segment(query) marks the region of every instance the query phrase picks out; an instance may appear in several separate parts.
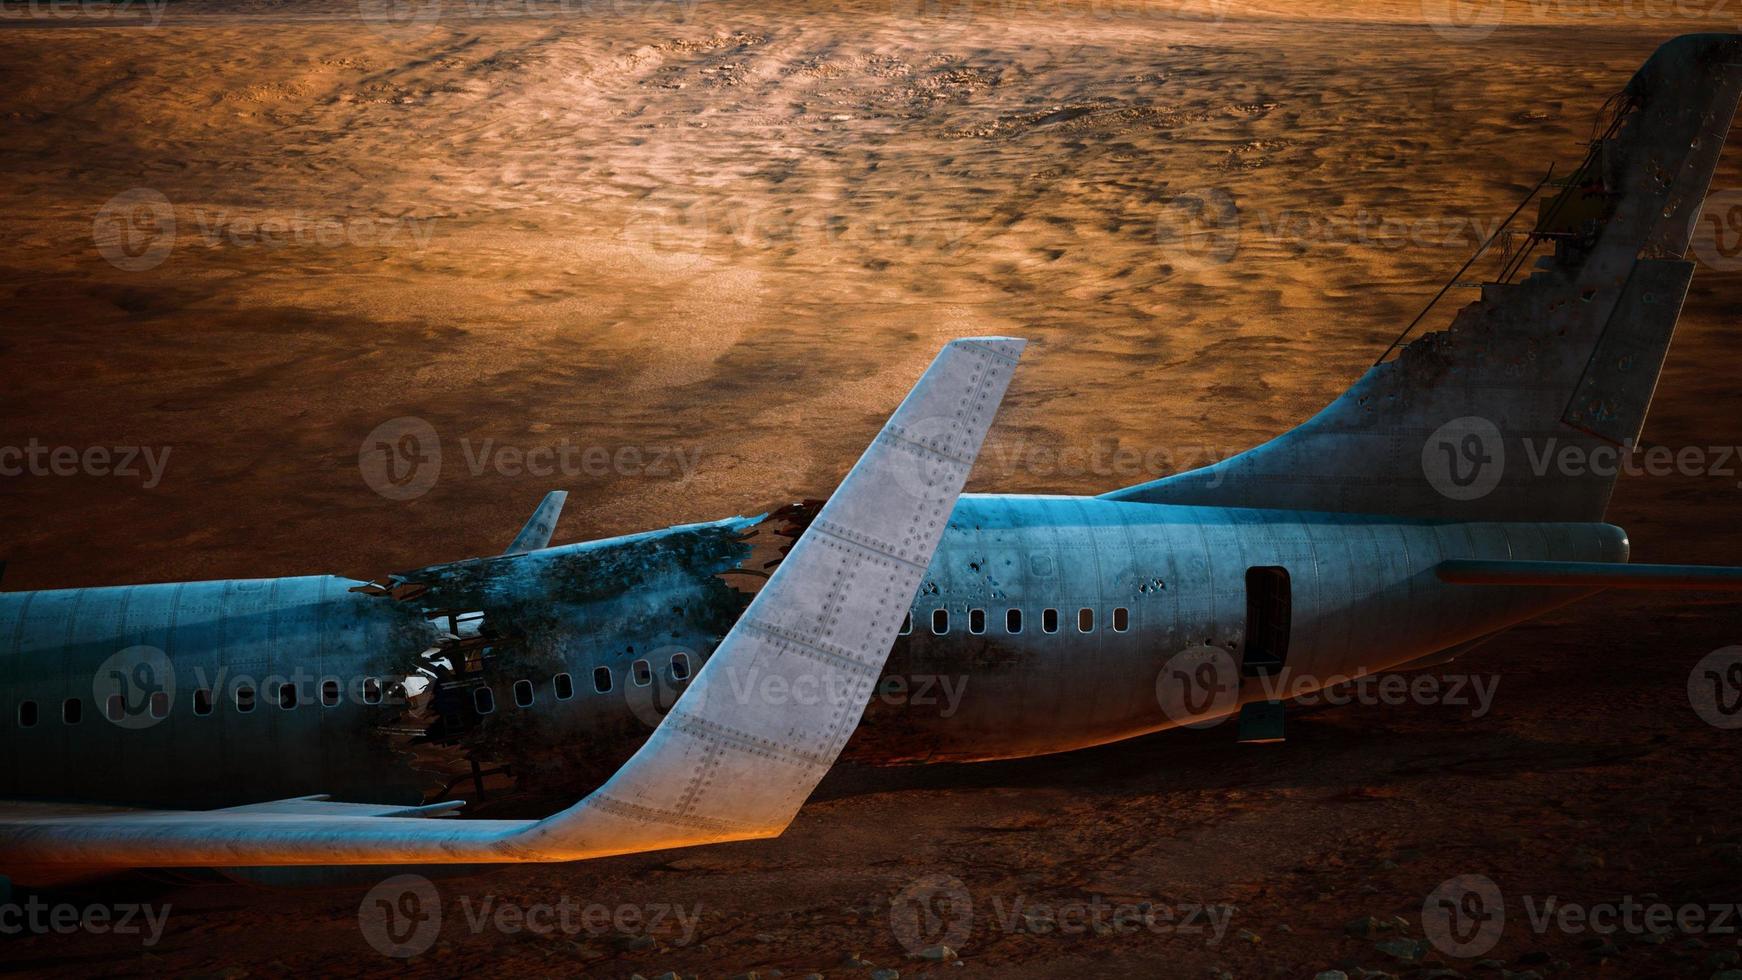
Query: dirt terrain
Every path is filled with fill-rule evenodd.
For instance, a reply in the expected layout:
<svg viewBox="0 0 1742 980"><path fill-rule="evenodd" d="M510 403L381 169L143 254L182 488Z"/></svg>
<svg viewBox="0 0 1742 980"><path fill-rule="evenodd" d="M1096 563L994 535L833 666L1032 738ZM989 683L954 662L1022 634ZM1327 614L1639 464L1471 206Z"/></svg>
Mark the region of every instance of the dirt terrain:
<svg viewBox="0 0 1742 980"><path fill-rule="evenodd" d="M724 516L828 492L943 339L1011 333L1033 341L970 490L1093 493L1223 457L1300 422L1356 378L1547 169L1576 163L1602 104L1667 37L1742 26L1724 4L1168 2L517 2L143 4L126 6L0 8L0 445L114 449L104 471L0 477L6 589L323 572L363 577L501 549L546 489L570 490L563 542ZM191 882L97 892L172 906L161 942L107 934L6 936L0 966L44 974L361 974L807 975L1309 977L1333 967L1431 975L1438 961L1469 975L1708 977L1736 959L1736 933L1606 936L1531 925L1528 902L1742 902L1742 831L1734 821L1742 733L1708 726L1690 706L1689 672L1707 652L1742 641L1736 605L1674 596L1594 599L1512 632L1435 675L1494 685L1491 711L1446 703L1362 704L1298 713L1285 745L1237 746L1228 728L1174 733L1060 757L968 767L836 771L781 840L440 880L440 938L402 964L371 949L358 912L369 886L289 891ZM1696 278L1645 436L1669 448L1741 446L1742 226L1705 224ZM1727 470L1624 478L1611 511L1644 561L1742 562L1742 460ZM1484 874L1505 894L1508 922L1490 970L1434 952L1402 957L1438 884ZM542 902L693 911L697 918L563 935L471 924L485 900L523 910ZM408 488L372 477L369 445L423 421L440 441L440 473ZM1096 918L1102 908L1234 907L1218 937ZM1742 189L1742 147L1731 146L1713 189ZM1440 327L1475 291L1457 288L1425 325ZM955 964L912 955L947 938ZM1428 23L1450 6L1465 11L1462 28Z"/></svg>

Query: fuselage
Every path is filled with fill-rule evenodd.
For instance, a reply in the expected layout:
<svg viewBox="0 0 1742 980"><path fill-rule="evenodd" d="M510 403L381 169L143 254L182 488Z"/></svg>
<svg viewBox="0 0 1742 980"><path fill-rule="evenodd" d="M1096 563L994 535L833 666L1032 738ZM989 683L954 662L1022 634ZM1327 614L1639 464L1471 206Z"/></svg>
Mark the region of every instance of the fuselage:
<svg viewBox="0 0 1742 980"><path fill-rule="evenodd" d="M737 619L777 553L773 523L744 517L423 570L389 591L333 576L0 593L0 794L9 798L188 807L224 806L317 793L354 801L415 802L509 789L572 795L594 786L643 741ZM1619 527L1584 523L1464 523L1356 515L1130 503L1092 497L962 496L846 757L873 763L986 760L1057 752L1144 734L1183 723L1162 692L1167 665L1184 651L1224 651L1235 665L1280 656L1267 677L1246 676L1220 712L1275 694L1274 670L1285 670L1287 695L1413 662L1528 619L1587 593L1445 585L1431 570L1452 557L1625 562L1628 542ZM759 689L750 677L739 695L776 700L815 693Z"/></svg>

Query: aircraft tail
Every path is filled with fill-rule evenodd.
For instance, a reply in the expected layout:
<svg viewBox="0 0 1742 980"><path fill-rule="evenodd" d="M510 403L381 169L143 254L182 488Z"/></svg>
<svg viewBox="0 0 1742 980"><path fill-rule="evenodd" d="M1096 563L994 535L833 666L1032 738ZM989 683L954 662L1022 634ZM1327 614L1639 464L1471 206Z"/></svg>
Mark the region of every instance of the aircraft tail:
<svg viewBox="0 0 1742 980"><path fill-rule="evenodd" d="M1375 365L1345 394L1300 427L1218 464L1104 495L1130 501L1373 513L1468 520L1598 521L1603 517L1620 464L1639 436L1694 268L1684 258L1742 90L1742 35L1683 36L1661 46L1614 99L1583 164L1565 180L1550 182L1533 226L1500 259L1500 272L1445 330L1424 335ZM1532 270L1515 282L1512 277L1534 255Z"/></svg>

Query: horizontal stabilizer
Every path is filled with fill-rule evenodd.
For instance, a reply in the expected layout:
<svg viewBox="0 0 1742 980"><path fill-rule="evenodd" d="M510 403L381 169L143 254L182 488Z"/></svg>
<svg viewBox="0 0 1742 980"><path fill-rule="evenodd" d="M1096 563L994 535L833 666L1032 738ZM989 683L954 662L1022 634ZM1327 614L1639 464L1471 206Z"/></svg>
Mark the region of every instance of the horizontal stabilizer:
<svg viewBox="0 0 1742 980"><path fill-rule="evenodd" d="M1610 589L1711 590L1742 590L1742 567L1658 564L1551 561L1461 559L1442 562L1435 569L1438 578L1447 583L1480 585L1551 586Z"/></svg>

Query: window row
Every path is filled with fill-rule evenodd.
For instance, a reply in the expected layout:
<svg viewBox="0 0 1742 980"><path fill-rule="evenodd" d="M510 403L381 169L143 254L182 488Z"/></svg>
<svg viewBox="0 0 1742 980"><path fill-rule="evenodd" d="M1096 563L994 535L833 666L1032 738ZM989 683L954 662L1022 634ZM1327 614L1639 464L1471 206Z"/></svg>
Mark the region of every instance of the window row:
<svg viewBox="0 0 1742 980"><path fill-rule="evenodd" d="M930 613L931 632L935 635L947 635L951 628L950 610L939 608ZM975 608L968 611L968 632L977 635L987 632L987 610ZM1058 609L1046 608L1041 611L1041 629L1043 633L1058 633L1060 628L1060 614ZM1018 634L1023 631L1023 611L1017 607L1005 610L1005 633ZM1089 633L1094 632L1096 615L1093 608L1080 608L1077 613L1076 632ZM1129 628L1129 610L1123 606L1112 609L1111 626L1115 632L1126 632ZM913 615L910 611L900 630L901 636L913 633Z"/></svg>
<svg viewBox="0 0 1742 980"><path fill-rule="evenodd" d="M301 696L298 684L287 682L276 686L276 703L280 709L290 710L299 707ZM361 687L361 700L368 705L381 704L389 687L377 678L365 678ZM236 710L243 713L253 712L258 699L256 689L246 683L235 686L233 693ZM213 714L215 703L211 689L199 688L191 693L191 708L196 717ZM26 700L19 703L16 716L20 728L36 727L42 717L37 701ZM334 707L340 703L342 691L338 678L328 678L321 682L318 699L323 707ZM153 719L164 719L170 712L170 697L166 691L151 693L145 708ZM640 687L651 685L654 675L650 662L641 658L633 662L629 670L630 682ZM511 686L514 700L519 707L531 707L535 701L535 689L532 680L520 679ZM565 672L554 675L552 685L556 700L567 701L574 697L576 688L572 676ZM70 697L61 703L61 721L68 725L79 724L83 718L83 700ZM129 713L126 698L118 693L110 695L104 707L108 718L116 722L123 721ZM594 693L605 694L614 688L613 672L607 665L594 668L592 678ZM679 651L670 658L671 677L678 682L689 679L691 671L688 655ZM488 686L474 689L474 706L481 715L494 711L494 693Z"/></svg>
<svg viewBox="0 0 1742 980"><path fill-rule="evenodd" d="M535 684L529 679L521 679L514 682L511 689L516 707L527 708L534 705L536 697ZM494 690L487 686L480 686L473 689L473 706L478 714L490 714L496 709ZM631 682L638 687L646 687L652 683L654 675L650 662L640 658L632 663L629 673ZM670 662L670 672L673 681L685 681L691 676L688 654L680 652L672 655ZM566 701L574 696L573 678L567 673L557 673L553 679L553 690L558 701ZM613 675L609 667L599 665L593 672L594 691L600 694L609 693L613 687Z"/></svg>

